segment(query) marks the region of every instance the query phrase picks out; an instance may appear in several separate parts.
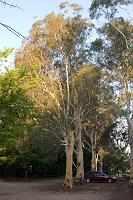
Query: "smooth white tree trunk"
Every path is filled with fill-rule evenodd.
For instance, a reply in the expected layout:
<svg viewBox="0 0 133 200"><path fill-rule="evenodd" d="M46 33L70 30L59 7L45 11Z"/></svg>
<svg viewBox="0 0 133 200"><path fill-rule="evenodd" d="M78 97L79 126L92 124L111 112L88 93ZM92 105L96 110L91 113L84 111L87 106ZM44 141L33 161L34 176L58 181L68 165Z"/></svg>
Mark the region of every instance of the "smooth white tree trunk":
<svg viewBox="0 0 133 200"><path fill-rule="evenodd" d="M78 98L78 94L76 90L75 89L74 98L74 109L75 107L74 114L74 122L75 138L76 153L77 163L76 180L76 181L80 181L78 182L83 183L84 179L84 161L83 152L82 135L82 130L81 126L82 124L81 113L81 109L79 105Z"/></svg>
<svg viewBox="0 0 133 200"><path fill-rule="evenodd" d="M82 142L81 127L81 122L79 117L78 122L78 124L76 134L76 143L77 149L76 147L77 152L76 150L77 154L76 153L77 157L77 169L76 176L76 180L80 180L82 183L84 179L84 164L83 149Z"/></svg>
<svg viewBox="0 0 133 200"><path fill-rule="evenodd" d="M130 124L128 124L129 128L129 138L130 152L131 150L130 155L130 183L133 187L133 119L130 119L130 122L129 120Z"/></svg>
<svg viewBox="0 0 133 200"><path fill-rule="evenodd" d="M95 150L93 149L92 148L92 153L91 166L91 171L97 171L97 154Z"/></svg>
<svg viewBox="0 0 133 200"><path fill-rule="evenodd" d="M128 127L129 140L130 150L131 150L130 155L130 183L133 187L133 114L131 114L131 97L129 92L128 94L128 88L126 91L126 96L127 94L126 99L126 104L127 106L126 115Z"/></svg>
<svg viewBox="0 0 133 200"><path fill-rule="evenodd" d="M72 168L73 164L73 154L74 140L74 136L73 131L69 131L67 135L67 139L66 152L66 171L65 178L63 186L64 188L68 188L72 189L73 185L73 172Z"/></svg>
<svg viewBox="0 0 133 200"><path fill-rule="evenodd" d="M98 162L97 158L96 145L96 134L95 132L92 136L91 141L92 148L92 152L91 165L91 171L97 171L97 163L98 165L97 161Z"/></svg>

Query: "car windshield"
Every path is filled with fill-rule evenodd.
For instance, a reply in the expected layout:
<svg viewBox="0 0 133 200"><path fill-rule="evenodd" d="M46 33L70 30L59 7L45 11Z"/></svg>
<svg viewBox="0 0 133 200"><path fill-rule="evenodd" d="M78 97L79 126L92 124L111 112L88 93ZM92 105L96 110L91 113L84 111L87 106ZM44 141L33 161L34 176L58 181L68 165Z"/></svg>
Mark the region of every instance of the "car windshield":
<svg viewBox="0 0 133 200"><path fill-rule="evenodd" d="M106 176L107 176L105 173L101 172L101 175Z"/></svg>
<svg viewBox="0 0 133 200"><path fill-rule="evenodd" d="M85 174L89 175L100 176L106 176L108 175L102 172L89 172Z"/></svg>
<svg viewBox="0 0 133 200"><path fill-rule="evenodd" d="M94 172L95 176L108 176L102 172L95 172L95 174Z"/></svg>

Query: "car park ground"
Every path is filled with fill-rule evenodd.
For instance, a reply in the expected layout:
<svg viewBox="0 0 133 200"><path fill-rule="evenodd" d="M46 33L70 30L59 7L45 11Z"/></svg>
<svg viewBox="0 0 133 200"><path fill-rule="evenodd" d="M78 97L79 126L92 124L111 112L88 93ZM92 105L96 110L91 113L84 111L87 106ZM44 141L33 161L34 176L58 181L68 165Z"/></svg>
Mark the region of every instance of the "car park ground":
<svg viewBox="0 0 133 200"><path fill-rule="evenodd" d="M92 183L81 185L75 185L73 190L69 191L70 190L64 190L62 187L63 179L46 179L40 180L36 179L34 180L29 180L25 181L21 180L7 180L0 180L0 200L133 200L133 189L130 188L127 182L123 182L123 181L115 183Z"/></svg>

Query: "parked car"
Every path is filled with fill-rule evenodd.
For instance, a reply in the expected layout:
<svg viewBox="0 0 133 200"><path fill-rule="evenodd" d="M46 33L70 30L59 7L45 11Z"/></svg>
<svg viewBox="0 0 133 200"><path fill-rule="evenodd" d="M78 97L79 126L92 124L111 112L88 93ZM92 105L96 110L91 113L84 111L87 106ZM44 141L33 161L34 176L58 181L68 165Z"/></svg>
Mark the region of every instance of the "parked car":
<svg viewBox="0 0 133 200"><path fill-rule="evenodd" d="M89 183L93 181L102 182L106 182L110 183L118 181L117 180L117 178L116 177L112 175L108 175L102 172L96 172L98 171L94 172L91 172L85 173L85 179L87 183Z"/></svg>

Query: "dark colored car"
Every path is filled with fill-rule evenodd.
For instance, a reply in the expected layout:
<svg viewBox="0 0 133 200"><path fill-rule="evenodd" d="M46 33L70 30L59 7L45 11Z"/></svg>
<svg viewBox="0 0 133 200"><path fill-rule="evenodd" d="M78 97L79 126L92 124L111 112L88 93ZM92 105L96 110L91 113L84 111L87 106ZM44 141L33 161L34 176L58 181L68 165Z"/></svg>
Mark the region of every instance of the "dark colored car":
<svg viewBox="0 0 133 200"><path fill-rule="evenodd" d="M87 172L89 173L85 173L85 179L87 183L89 183L93 181L102 182L106 182L110 183L118 181L116 180L118 179L114 176L105 174L106 173L100 172Z"/></svg>

